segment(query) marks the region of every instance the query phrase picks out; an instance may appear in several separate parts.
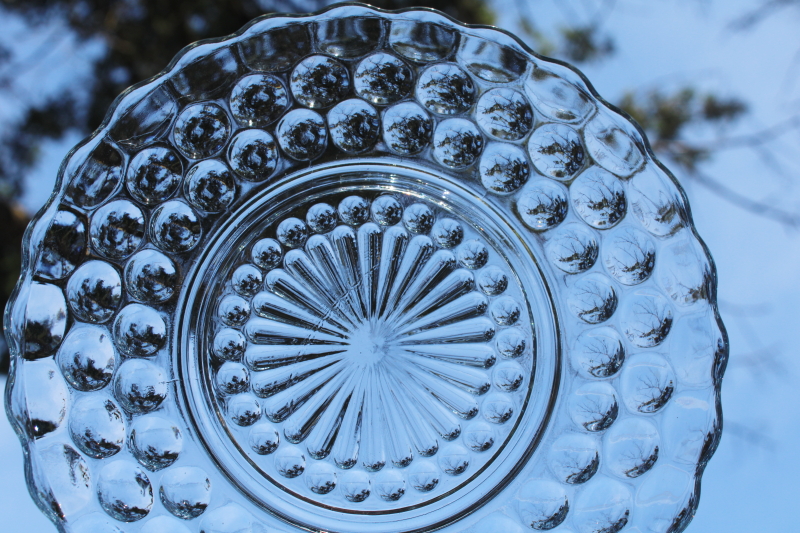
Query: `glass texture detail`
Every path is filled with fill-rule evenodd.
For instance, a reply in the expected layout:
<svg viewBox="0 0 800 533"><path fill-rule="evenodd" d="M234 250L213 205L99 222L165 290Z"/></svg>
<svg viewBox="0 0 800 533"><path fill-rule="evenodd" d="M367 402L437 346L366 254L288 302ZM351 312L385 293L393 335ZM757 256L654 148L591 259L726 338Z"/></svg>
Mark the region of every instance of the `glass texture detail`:
<svg viewBox="0 0 800 533"><path fill-rule="evenodd" d="M431 10L384 12L361 6L339 6L313 15L262 17L231 37L189 46L159 77L124 92L100 130L69 153L54 197L32 224L25 243L23 274L6 312L6 334L13 358L6 398L8 415L23 441L31 496L62 531L409 533L436 530L453 533L548 531L594 533L683 531L697 508L701 474L721 434L720 386L727 356L727 339L716 310L714 265L694 230L682 190L652 154L639 128L607 106L578 71L540 57L500 29L467 27Z"/></svg>

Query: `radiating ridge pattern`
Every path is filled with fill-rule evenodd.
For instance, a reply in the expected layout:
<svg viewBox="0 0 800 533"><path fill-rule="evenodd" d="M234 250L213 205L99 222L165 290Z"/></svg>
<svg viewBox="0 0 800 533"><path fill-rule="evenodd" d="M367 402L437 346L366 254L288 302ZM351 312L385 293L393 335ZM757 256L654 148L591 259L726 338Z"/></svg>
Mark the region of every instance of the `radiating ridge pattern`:
<svg viewBox="0 0 800 533"><path fill-rule="evenodd" d="M417 503L459 483L442 480L474 471L490 461L520 415L533 370L531 321L502 259L462 223L421 202L404 206L393 196L381 195L371 201L359 195L342 199L336 209L322 202L309 207L305 221L292 217L276 223L274 233L254 243L244 263L235 269L218 307L219 324L211 340L218 398L234 427L231 435L248 443L265 473L291 485L293 478L306 477L306 486L296 479L300 492L310 491L318 497L334 491L340 476L345 498L350 504L390 507L406 503L406 486L413 487ZM431 470L427 484L419 482L419 468Z"/></svg>
<svg viewBox="0 0 800 533"><path fill-rule="evenodd" d="M345 531L354 533L536 531L665 533L683 531L698 507L701 474L720 441L722 422L719 392L729 350L718 312L714 264L697 236L681 187L652 154L639 128L608 106L576 70L534 54L509 34L487 27L467 27L431 10L386 12L348 3L313 15L266 15L229 37L186 47L162 74L132 88L115 101L100 129L69 153L52 199L32 224L23 251L23 272L8 306L6 336L12 357L6 394L8 418L23 442L28 486L35 502L61 530L139 532Z"/></svg>

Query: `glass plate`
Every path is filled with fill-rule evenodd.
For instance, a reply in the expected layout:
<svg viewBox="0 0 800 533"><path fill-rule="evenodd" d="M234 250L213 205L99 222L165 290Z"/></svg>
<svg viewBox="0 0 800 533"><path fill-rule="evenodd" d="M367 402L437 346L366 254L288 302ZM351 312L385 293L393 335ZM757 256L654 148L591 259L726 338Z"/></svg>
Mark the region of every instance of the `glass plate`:
<svg viewBox="0 0 800 533"><path fill-rule="evenodd" d="M714 266L691 223L686 199L674 179L654 158L639 128L598 97L577 70L533 53L513 37L496 29L464 26L434 11L387 12L347 5L308 16L261 17L232 37L191 45L160 75L125 92L112 107L103 126L65 159L56 193L26 233L23 275L6 313L6 332L13 355L6 406L25 449L29 489L42 510L64 531L214 532L281 531L396 533L418 531L474 532L544 530L585 533L682 531L697 508L700 476L721 435L719 388L728 347L716 310Z"/></svg>

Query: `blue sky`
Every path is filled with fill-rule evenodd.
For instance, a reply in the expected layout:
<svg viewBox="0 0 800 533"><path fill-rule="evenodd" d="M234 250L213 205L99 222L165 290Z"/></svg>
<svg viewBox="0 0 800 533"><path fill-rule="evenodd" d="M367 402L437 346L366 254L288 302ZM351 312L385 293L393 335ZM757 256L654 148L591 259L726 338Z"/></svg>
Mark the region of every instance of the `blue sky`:
<svg viewBox="0 0 800 533"><path fill-rule="evenodd" d="M700 509L688 532L724 531L731 533L758 531L791 531L796 522L797 481L800 476L800 411L795 407L800 404L800 357L795 336L800 330L798 266L800 262L800 236L798 232L739 209L695 183L685 182L697 227L718 264L721 311L731 337L731 356L722 391L726 428L720 448L705 473ZM731 29L731 22L757 5L759 0L540 0L529 3L538 28L559 27L567 17L589 20L597 7L606 9L603 28L616 40L616 55L583 69L601 95L615 102L627 88L675 87L688 83L747 100L752 112L734 128L733 134L751 134L800 112L800 10L787 10L744 32ZM745 150L723 152L704 170L741 194L800 213L800 134L793 132L769 144L782 173L765 163L758 152ZM13 120L19 111L14 99L28 96L41 97L38 81L46 75L57 89L87 74L88 59L101 51L97 44L80 45L68 36L59 38L59 27L39 28L35 34L8 16L0 20L0 41L13 42L21 58L35 51L42 42L50 38L56 47L39 65L15 79L10 90L0 93L0 121ZM7 532L54 531L25 493L20 448L4 417L0 416L0 450L5 478L0 485L0 514ZM44 161L36 168L23 199L24 206L33 212L48 199L62 157L80 139L46 145ZM520 14L513 0L495 0L499 26L514 31ZM716 131L696 131L698 138L715 139Z"/></svg>

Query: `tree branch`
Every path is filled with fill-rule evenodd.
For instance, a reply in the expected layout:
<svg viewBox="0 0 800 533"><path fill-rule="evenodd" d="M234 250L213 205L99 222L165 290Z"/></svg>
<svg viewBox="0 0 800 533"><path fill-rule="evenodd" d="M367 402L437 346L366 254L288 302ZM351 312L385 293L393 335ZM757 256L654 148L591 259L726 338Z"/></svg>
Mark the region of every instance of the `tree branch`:
<svg viewBox="0 0 800 533"><path fill-rule="evenodd" d="M31 70L39 65L63 43L70 35L61 28L55 28L36 48L34 51L24 58L5 66L0 74L0 88L6 88L10 86L13 80L25 72Z"/></svg>
<svg viewBox="0 0 800 533"><path fill-rule="evenodd" d="M699 147L711 151L716 150L733 149L741 147L752 147L758 145L762 145L774 140L796 129L800 128L800 113L774 125L757 132L743 135L727 137L723 137L705 144L699 144Z"/></svg>
<svg viewBox="0 0 800 533"><path fill-rule="evenodd" d="M710 176L695 169L695 170L686 173L687 177L702 185L730 203L756 215L765 217L776 221L790 228L795 229L800 228L800 214L791 212L747 197L733 190Z"/></svg>
<svg viewBox="0 0 800 533"><path fill-rule="evenodd" d="M734 30L746 30L758 24L781 9L794 5L800 5L800 0L765 0L761 6L733 20L728 26Z"/></svg>

